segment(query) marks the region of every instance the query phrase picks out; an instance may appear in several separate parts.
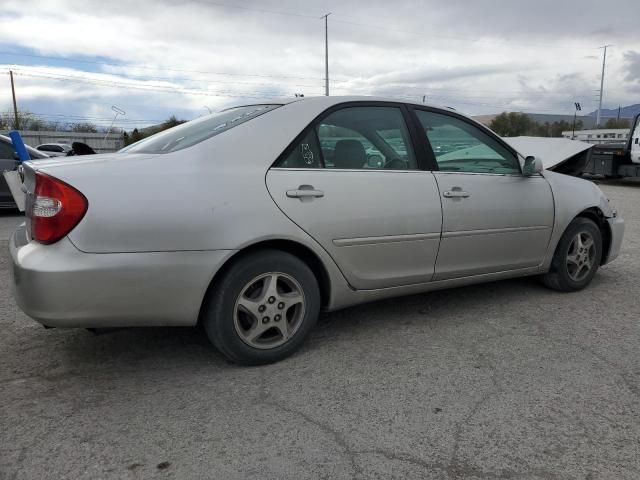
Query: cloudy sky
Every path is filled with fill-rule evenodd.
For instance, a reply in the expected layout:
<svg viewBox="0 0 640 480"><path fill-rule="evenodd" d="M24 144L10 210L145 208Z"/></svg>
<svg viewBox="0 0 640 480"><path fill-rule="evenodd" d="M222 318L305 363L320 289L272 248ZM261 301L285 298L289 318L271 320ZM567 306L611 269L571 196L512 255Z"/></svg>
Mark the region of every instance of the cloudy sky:
<svg viewBox="0 0 640 480"><path fill-rule="evenodd" d="M127 112L116 124L127 129L159 122L172 114L188 119L231 105L302 93L308 96L324 94L324 20L319 17L329 12L330 94L384 95L448 105L470 114L495 113L506 110L546 113L573 113L573 102L580 101L587 112L596 109L601 69L602 45L609 44L604 105L611 108L640 102L640 2L636 0L455 0L441 1L319 0L314 2L287 0L109 0L1 0L0 19L0 113L12 109L8 70L14 70L19 108L58 122L90 121L102 125L110 122L112 104Z"/></svg>

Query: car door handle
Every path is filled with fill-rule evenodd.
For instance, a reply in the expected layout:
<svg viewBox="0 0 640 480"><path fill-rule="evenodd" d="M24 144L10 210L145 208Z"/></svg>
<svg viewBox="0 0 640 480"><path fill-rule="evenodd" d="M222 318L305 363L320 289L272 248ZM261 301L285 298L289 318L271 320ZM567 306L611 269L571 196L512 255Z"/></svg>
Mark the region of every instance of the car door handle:
<svg viewBox="0 0 640 480"><path fill-rule="evenodd" d="M448 191L443 192L443 197L450 198L467 198L471 196L468 192L461 190L454 190L456 189Z"/></svg>
<svg viewBox="0 0 640 480"><path fill-rule="evenodd" d="M306 186L300 186L299 189L293 190L288 190L285 195L290 198L320 198L324 196L324 191L318 190L311 188L301 188Z"/></svg>

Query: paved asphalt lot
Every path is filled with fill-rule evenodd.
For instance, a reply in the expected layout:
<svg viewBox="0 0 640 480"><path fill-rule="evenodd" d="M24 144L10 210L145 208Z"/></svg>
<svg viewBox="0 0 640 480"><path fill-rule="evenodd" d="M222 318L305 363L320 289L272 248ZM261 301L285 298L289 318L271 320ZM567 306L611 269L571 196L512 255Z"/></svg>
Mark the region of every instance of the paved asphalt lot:
<svg viewBox="0 0 640 480"><path fill-rule="evenodd" d="M640 183L614 182L602 187L628 222L622 257L599 273L590 288L577 294L560 294L545 289L530 278L395 299L325 315L302 352L278 364L246 369L229 364L209 346L198 330L158 328L127 330L96 336L84 330L45 330L18 310L10 294L7 239L20 216L0 214L0 478L32 479L243 478L268 479L344 478L505 479L640 479Z"/></svg>

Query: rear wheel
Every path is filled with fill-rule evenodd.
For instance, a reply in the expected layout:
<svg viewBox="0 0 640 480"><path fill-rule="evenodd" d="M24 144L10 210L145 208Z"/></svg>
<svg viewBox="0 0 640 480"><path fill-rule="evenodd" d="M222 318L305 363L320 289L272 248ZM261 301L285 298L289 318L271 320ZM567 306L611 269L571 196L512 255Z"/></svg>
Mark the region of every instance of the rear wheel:
<svg viewBox="0 0 640 480"><path fill-rule="evenodd" d="M249 254L235 263L217 283L211 295L203 319L203 324L211 342L229 359L240 364L253 365L275 362L289 356L301 346L306 336L316 322L320 307L319 286L313 273L306 264L293 255L275 250L264 250Z"/></svg>
<svg viewBox="0 0 640 480"><path fill-rule="evenodd" d="M567 292L576 291L584 288L591 282L599 267L602 255L602 234L597 225L590 219L580 217L573 220L563 235L555 252L550 271L542 277L543 283L550 288Z"/></svg>

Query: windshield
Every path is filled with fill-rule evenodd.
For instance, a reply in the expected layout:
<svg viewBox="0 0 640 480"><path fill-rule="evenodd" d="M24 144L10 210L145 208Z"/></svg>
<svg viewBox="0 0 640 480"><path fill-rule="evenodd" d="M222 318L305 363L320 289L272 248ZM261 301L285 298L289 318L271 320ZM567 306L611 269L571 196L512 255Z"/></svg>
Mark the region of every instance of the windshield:
<svg viewBox="0 0 640 480"><path fill-rule="evenodd" d="M177 151L194 145L276 108L281 105L256 105L233 108L193 120L151 136L124 148L119 152L136 153L167 153Z"/></svg>

